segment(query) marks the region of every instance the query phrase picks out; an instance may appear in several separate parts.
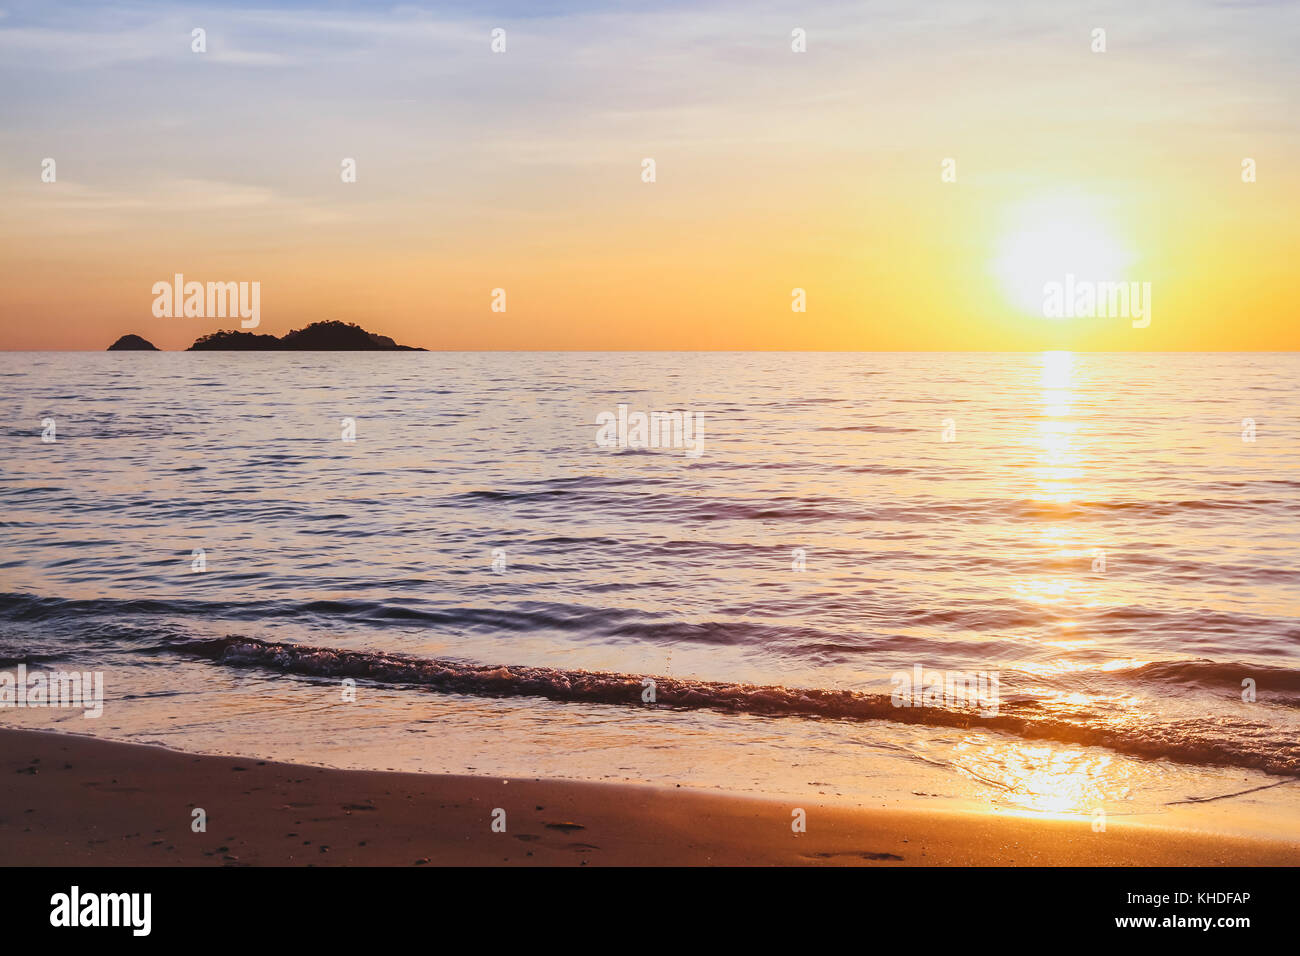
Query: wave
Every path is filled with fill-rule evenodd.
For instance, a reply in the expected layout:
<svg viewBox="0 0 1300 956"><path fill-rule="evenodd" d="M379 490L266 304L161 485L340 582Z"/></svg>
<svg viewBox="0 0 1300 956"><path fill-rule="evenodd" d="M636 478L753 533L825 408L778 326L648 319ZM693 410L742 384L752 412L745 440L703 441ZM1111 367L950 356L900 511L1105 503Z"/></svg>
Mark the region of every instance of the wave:
<svg viewBox="0 0 1300 956"><path fill-rule="evenodd" d="M675 709L710 710L767 717L797 717L858 721L880 720L956 728L983 728L1031 739L1047 739L1069 744L1104 747L1133 757L1257 769L1279 775L1300 776L1300 745L1293 739L1271 738L1267 726L1222 718L1192 725L1138 721L1122 724L1065 719L1047 714L1034 702L1003 704L996 714L939 707L897 707L888 694L764 685L518 665L488 665L260 641L236 636L161 645L159 649L194 655L227 666L257 667L304 676L335 679L349 678L425 688L440 692L494 697L529 696L561 702L641 707L648 681L653 681L656 707Z"/></svg>
<svg viewBox="0 0 1300 956"><path fill-rule="evenodd" d="M872 424L858 424L860 425L836 426L826 426L818 427L815 431L828 432L854 432L877 433L914 433L920 431L920 428L903 427Z"/></svg>
<svg viewBox="0 0 1300 956"><path fill-rule="evenodd" d="M514 632L544 628L566 632L590 632L617 626L638 612L560 603L529 602L518 609L453 606L425 607L389 601L357 599L282 601L278 600L224 601L168 600L156 598L97 599L68 599L19 594L0 594L0 616L14 622L80 622L83 615L131 616L144 615L163 619L188 618L258 621L314 617L325 623L342 621L372 625L423 625Z"/></svg>
<svg viewBox="0 0 1300 956"><path fill-rule="evenodd" d="M992 652L1014 653L1012 645L946 643L948 633L991 635L1000 638L1011 632L1040 627L1052 620L1037 603L1018 601L954 601L942 608L911 605L891 593L865 592L853 599L822 598L821 611L850 619L847 624L826 616L816 623L801 623L803 605L785 598L716 605L710 615L686 617L668 609L519 599L482 605L404 596L418 593L428 582L413 578L350 583L354 591L371 591L374 596L325 599L247 599L208 600L144 597L74 599L0 592L0 621L67 627L82 635L88 618L115 623L147 617L150 628L185 620L240 622L293 621L319 627L443 627L462 632L498 634L549 631L598 640L665 645L684 643L755 648L801 660L812 654L833 653L840 662L867 655L921 654L953 659L956 667L1012 666ZM1158 630L1168 634L1201 635L1251 633L1287 643L1300 639L1300 626L1292 621L1200 608L1151 608L1127 604L1076 614L1079 626L1098 636ZM1262 689L1300 691L1300 671L1246 663L1176 660L1143 665L1147 669L1110 671L1136 681L1162 680L1240 689L1242 677L1254 677ZM672 541L659 546L665 551L710 550L711 545ZM618 591L624 584L611 580L603 587Z"/></svg>
<svg viewBox="0 0 1300 956"><path fill-rule="evenodd" d="M900 504L883 503L865 510L860 500L825 495L788 495L759 500L710 496L680 496L673 493L642 490L635 494L611 493L613 488L576 486L508 491L473 491L456 494L448 503L493 502L503 504L534 504L563 498L565 507L588 507L603 513L620 513L630 509L696 520L823 522L914 522L1080 520L1133 520L1184 517L1191 513L1218 512L1268 515L1274 519L1300 512L1300 501L1272 497L1250 498L1215 498L1080 500L1067 502L1024 498L949 499L919 496ZM852 471L852 466L835 466Z"/></svg>
<svg viewBox="0 0 1300 956"><path fill-rule="evenodd" d="M1253 679L1260 691L1300 691L1300 671L1278 667L1237 663L1224 663L1201 659L1151 662L1137 667L1109 672L1113 675L1135 680L1157 680L1209 688L1229 688L1240 691L1243 679Z"/></svg>

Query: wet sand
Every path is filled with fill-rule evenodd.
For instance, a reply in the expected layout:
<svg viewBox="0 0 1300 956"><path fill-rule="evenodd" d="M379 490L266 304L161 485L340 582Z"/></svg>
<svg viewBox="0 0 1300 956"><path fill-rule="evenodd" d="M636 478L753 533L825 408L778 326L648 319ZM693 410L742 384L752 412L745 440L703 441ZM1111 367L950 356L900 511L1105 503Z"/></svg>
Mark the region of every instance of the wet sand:
<svg viewBox="0 0 1300 956"><path fill-rule="evenodd" d="M993 865L1295 865L1300 863L1300 843L1257 840L1186 829L1113 822L1096 833L1088 822L985 813L867 808L629 785L326 769L248 759L186 754L165 749L43 732L0 729L0 865L279 865ZM806 812L806 833L791 830L796 807ZM206 813L206 833L192 830L195 808ZM493 828L496 809L505 810L504 833Z"/></svg>

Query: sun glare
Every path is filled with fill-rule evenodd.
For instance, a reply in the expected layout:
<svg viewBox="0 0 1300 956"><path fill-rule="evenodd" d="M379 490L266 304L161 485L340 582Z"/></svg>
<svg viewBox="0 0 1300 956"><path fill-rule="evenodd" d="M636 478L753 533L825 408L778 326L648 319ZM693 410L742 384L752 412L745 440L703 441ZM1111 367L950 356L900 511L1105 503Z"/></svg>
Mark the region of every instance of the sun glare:
<svg viewBox="0 0 1300 956"><path fill-rule="evenodd" d="M1064 283L1068 274L1079 280L1098 282L1125 280L1135 257L1132 250L1116 238L1115 229L1098 210L1104 205L1092 197L1071 196L1035 199L1021 204L1008 211L991 267L1009 302L1027 314L1044 316L1045 284L1052 282Z"/></svg>

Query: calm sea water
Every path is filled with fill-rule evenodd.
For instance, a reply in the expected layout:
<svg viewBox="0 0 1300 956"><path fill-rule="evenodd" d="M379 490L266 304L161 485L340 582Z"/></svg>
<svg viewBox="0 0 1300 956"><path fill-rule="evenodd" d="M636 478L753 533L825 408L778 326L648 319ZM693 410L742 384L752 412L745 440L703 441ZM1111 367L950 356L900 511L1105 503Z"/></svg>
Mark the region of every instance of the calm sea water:
<svg viewBox="0 0 1300 956"><path fill-rule="evenodd" d="M961 796L1035 809L1126 812L1280 783L1300 776L1300 359L1294 354L783 354L763 353L89 354L13 353L0 356L0 389L7 411L0 478L0 666L104 670L107 701L98 721L70 711L0 709L0 722L337 765L590 778L855 795ZM704 423L701 450L603 448L596 442L598 414L632 411L689 411ZM997 713L945 699L920 708L894 707L895 673L997 673ZM342 678L357 681L356 702L343 700Z"/></svg>

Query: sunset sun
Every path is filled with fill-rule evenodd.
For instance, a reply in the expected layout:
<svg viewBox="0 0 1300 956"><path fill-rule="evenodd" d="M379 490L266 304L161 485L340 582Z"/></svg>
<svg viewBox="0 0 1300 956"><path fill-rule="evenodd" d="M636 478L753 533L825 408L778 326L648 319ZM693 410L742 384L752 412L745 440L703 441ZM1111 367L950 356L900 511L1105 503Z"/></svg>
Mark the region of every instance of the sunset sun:
<svg viewBox="0 0 1300 956"><path fill-rule="evenodd" d="M1116 228L1090 197L1041 197L1018 205L1008 211L996 241L992 269L1008 302L1028 314L1043 316L1044 287L1048 282L1063 282L1068 274L1087 281L1124 281L1135 258L1132 249L1118 237Z"/></svg>

